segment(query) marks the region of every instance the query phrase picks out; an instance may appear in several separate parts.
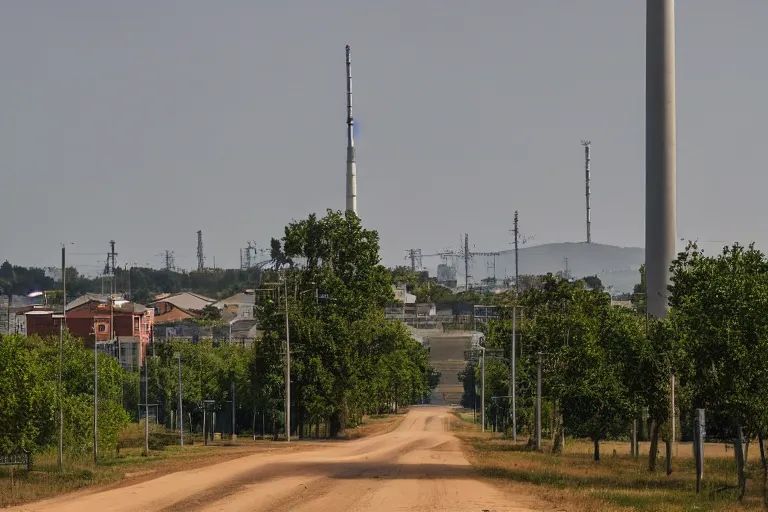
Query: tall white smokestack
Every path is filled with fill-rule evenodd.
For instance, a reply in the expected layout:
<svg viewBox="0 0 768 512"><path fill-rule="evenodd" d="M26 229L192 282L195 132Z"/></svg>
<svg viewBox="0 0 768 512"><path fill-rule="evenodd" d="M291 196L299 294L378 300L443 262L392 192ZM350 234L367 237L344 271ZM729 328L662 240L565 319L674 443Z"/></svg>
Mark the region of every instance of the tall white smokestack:
<svg viewBox="0 0 768 512"><path fill-rule="evenodd" d="M347 153L346 186L346 210L351 211L357 214L356 168L353 128L354 124L352 112L352 96L351 73L350 46L346 45L346 52L347 91L347 136L348 140Z"/></svg>
<svg viewBox="0 0 768 512"><path fill-rule="evenodd" d="M590 170L591 159L590 156L590 150L591 142L582 140L582 144L585 149L585 185L586 207L586 242L590 244L592 240L591 235L591 204L590 195L591 197L590 184L591 179Z"/></svg>
<svg viewBox="0 0 768 512"><path fill-rule="evenodd" d="M674 0L646 0L646 205L646 223L645 244L647 312L653 317L664 318L668 310L667 287L670 283L669 268L676 254L676 116Z"/></svg>

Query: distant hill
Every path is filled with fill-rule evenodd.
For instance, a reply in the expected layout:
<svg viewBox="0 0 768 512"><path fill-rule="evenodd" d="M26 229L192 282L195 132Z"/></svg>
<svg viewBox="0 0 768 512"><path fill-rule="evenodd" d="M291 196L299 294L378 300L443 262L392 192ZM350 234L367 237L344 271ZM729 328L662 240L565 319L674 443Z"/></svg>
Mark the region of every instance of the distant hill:
<svg viewBox="0 0 768 512"><path fill-rule="evenodd" d="M643 248L631 247L622 247L593 243L572 243L554 243L521 247L519 251L519 271L521 275L528 274L539 275L564 271L566 258L570 275L577 278L593 275L597 275L606 287L613 286L615 292L632 292L634 285L640 281L639 269L645 260ZM496 278L501 279L514 276L515 263L514 250L504 250L496 259ZM474 258L472 269L473 281L477 282L487 276L486 264L491 258L478 256ZM463 284L464 274L463 267L460 262L457 274L458 283ZM432 276L434 271L430 269Z"/></svg>

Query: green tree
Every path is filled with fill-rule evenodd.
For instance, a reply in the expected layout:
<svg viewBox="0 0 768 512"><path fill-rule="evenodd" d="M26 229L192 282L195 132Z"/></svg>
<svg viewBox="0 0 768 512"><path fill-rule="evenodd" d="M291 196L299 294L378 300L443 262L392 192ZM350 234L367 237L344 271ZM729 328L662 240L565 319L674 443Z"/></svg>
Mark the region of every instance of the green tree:
<svg viewBox="0 0 768 512"><path fill-rule="evenodd" d="M723 249L722 253L714 257L706 257L693 242L673 262L669 301L674 313L671 320L678 337L677 373L682 387L689 389L693 407L703 407L719 412L732 421L732 433L735 441L740 500L744 495L746 483L745 460L742 439L764 432L767 425L768 384L768 320L765 311L768 304L768 262L763 254L752 246L744 247L738 244Z"/></svg>

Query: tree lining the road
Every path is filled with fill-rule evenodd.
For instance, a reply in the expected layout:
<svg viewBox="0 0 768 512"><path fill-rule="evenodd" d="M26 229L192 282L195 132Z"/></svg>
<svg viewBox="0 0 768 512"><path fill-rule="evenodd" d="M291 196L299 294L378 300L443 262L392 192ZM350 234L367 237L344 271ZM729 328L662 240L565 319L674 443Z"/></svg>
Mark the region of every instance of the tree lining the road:
<svg viewBox="0 0 768 512"><path fill-rule="evenodd" d="M671 264L672 279L669 288L670 314L663 320L645 317L644 268L633 300L635 311L613 306L605 293L587 289L581 281L568 281L549 275L539 289L526 290L517 300L512 293L496 296L494 303L501 308L499 316L484 327L487 347L503 349L508 361L511 336L511 306L518 306L518 347L517 360L518 396L517 423L521 432L533 433L537 354L542 351L544 407L543 422L555 440L559 438L561 426L569 436L592 438L595 446L594 458L599 460L599 441L605 439L626 440L636 419L641 437L650 440L649 469L655 471L659 440L670 441L670 375L676 374L676 439L691 439L694 408L706 408L708 435L735 443L738 498L744 496L747 478L746 455L751 438L759 443L763 468L768 468L762 443L768 424L768 259L752 245L725 247L719 255L707 256L692 242ZM486 367L486 404L492 396L508 395L509 362L491 361ZM465 383L465 402L471 398L471 365L459 375ZM480 368L475 365L474 382L480 383ZM768 469L762 472L764 489L768 474Z"/></svg>
<svg viewBox="0 0 768 512"><path fill-rule="evenodd" d="M355 426L365 412L382 413L397 406L425 401L436 384L433 370L428 363L428 352L409 333L403 323L387 321L382 310L394 301L391 272L380 264L378 232L363 228L356 214L330 211L322 219L311 214L307 219L289 224L282 239L271 242L275 271L287 280L289 316L291 351L296 353L292 379L298 394L296 431L302 436L305 427L319 420L318 415L328 415L331 437L346 427ZM285 293L265 311L263 350L256 357L256 364L267 369L268 354L279 354L285 335L285 324L277 319L280 312L285 310ZM270 373L277 384L282 375L273 369ZM306 262L301 266L295 264L299 260Z"/></svg>

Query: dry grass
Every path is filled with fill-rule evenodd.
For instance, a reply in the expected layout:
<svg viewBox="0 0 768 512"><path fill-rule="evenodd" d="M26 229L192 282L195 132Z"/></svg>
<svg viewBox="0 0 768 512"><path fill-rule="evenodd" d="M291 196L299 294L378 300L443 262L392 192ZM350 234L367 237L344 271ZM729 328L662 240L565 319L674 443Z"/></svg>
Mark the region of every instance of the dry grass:
<svg viewBox="0 0 768 512"><path fill-rule="evenodd" d="M706 453L703 493L695 494L695 468L690 447L678 446L678 456L673 461L673 474L666 477L664 457L658 457L657 472L651 473L647 470L647 446L638 459L630 457L628 443L601 443L601 461L597 463L592 460L592 443L580 440L567 440L565 454L556 457L549 453L551 443L545 443L543 454L526 450L524 439L516 443L501 438L496 434L477 432L477 426L471 423L471 412L468 423L465 413L453 423L456 434L464 443L467 457L480 473L502 485L514 486L518 493L521 489L550 502L559 510L578 511L662 511L666 512L691 511L739 511L762 510L761 493L761 470L756 447L750 449L749 477L747 495L741 504L737 503L735 489L735 464L731 449L726 453L722 445L712 445Z"/></svg>
<svg viewBox="0 0 768 512"><path fill-rule="evenodd" d="M57 459L55 450L34 457L33 471L28 473L22 468L0 467L0 508L31 502L74 491L88 493L106 489L136 484L170 473L214 464L254 454L278 451L314 450L323 442L310 440L291 443L255 440L250 437L241 437L233 442L228 440L217 441L205 447L199 435L194 444L187 444L192 440L185 436L185 446L166 446L160 449L152 444L149 457L142 456L144 429L133 423L121 435L122 448L119 456L103 454L97 466L89 457L78 459L66 458L64 472L57 471ZM346 438L351 439L380 434L394 430L400 423L405 415L366 418L359 427L345 432Z"/></svg>

